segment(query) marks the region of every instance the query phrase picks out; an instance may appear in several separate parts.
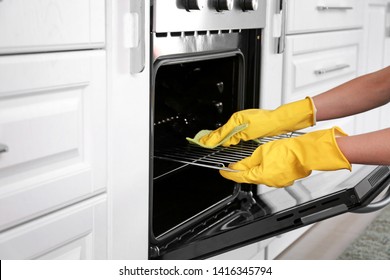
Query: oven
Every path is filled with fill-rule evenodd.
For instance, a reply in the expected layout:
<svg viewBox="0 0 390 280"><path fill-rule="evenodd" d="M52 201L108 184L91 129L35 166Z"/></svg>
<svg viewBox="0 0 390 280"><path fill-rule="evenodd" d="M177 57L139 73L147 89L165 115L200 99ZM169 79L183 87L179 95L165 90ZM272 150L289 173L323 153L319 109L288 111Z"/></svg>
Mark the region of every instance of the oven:
<svg viewBox="0 0 390 280"><path fill-rule="evenodd" d="M314 176L298 182L293 186L264 193L255 185L238 184L221 177L217 169L224 169L228 164L250 155L259 143L250 142L227 148L205 149L189 144L185 137L192 137L200 130L217 128L226 122L233 112L244 109L260 107L260 84L262 33L265 23L265 0L155 0L151 5L151 27L150 148L149 219L149 259L196 259L205 258L302 227L327 218L350 211L373 211L388 203L387 196L373 206L368 204L390 184L390 168L386 166L355 166L352 174L344 171L332 173L329 182L318 181ZM281 138L299 136L297 132L261 140L259 144Z"/></svg>

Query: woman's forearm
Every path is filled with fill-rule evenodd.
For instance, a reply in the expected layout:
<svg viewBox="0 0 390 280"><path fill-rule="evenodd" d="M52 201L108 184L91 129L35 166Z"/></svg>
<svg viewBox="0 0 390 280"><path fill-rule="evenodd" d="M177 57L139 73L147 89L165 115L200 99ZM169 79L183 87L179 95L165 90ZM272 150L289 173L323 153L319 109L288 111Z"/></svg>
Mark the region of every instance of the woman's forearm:
<svg viewBox="0 0 390 280"><path fill-rule="evenodd" d="M379 71L359 77L312 98L317 110L316 117L317 121L333 119L352 115L370 110L378 107L390 102L390 66ZM355 164L365 164L390 165L390 128L377 131L353 136L338 137L336 140L340 149L350 163Z"/></svg>
<svg viewBox="0 0 390 280"><path fill-rule="evenodd" d="M317 121L333 119L348 116L367 111L385 104L390 101L390 66L379 71L359 77L312 98L317 110L316 117Z"/></svg>
<svg viewBox="0 0 390 280"><path fill-rule="evenodd" d="M336 138L337 143L340 149L344 155L350 163L359 164L390 165L390 128L385 129L369 133L351 136L340 137Z"/></svg>

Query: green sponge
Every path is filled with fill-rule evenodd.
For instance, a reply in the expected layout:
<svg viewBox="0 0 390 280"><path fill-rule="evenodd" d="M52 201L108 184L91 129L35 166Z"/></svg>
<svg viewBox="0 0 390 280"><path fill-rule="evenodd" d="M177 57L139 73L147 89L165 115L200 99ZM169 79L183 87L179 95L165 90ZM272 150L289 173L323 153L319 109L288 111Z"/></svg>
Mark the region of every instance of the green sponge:
<svg viewBox="0 0 390 280"><path fill-rule="evenodd" d="M189 142L197 145L202 147L212 149L222 145L234 135L242 131L248 127L248 124L242 124L240 125L235 127L231 132L216 145L214 146L207 146L199 142L200 139L205 136L209 134L213 130L202 130L197 133L194 138L190 138L188 137L186 138Z"/></svg>

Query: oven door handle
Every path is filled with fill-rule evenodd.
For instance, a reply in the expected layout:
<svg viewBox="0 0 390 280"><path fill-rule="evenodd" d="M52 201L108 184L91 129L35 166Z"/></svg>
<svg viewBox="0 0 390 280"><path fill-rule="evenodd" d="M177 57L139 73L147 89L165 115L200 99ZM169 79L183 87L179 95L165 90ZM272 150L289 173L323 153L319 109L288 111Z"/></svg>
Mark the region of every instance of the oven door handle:
<svg viewBox="0 0 390 280"><path fill-rule="evenodd" d="M369 213L377 211L387 206L388 205L390 205L390 178L389 178L385 180L383 184L386 184L388 188L387 192L386 192L381 200L368 204L368 205L358 209L351 211L353 213Z"/></svg>
<svg viewBox="0 0 390 280"><path fill-rule="evenodd" d="M126 21L130 26L129 28L125 28L125 32L131 32L125 37L129 36L131 38L129 43L130 51L130 73L133 74L141 73L145 67L145 5L144 0L130 0L130 12Z"/></svg>

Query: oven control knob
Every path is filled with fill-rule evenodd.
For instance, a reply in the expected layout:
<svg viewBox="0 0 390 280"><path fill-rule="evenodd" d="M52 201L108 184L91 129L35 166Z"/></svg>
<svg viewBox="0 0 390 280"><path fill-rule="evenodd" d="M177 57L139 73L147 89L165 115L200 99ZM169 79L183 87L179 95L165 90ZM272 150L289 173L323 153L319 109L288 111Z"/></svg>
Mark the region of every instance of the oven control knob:
<svg viewBox="0 0 390 280"><path fill-rule="evenodd" d="M204 8L204 0L182 0L184 7L187 11L194 10L200 10Z"/></svg>
<svg viewBox="0 0 390 280"><path fill-rule="evenodd" d="M256 11L258 7L258 0L240 0L240 5L243 11Z"/></svg>
<svg viewBox="0 0 390 280"><path fill-rule="evenodd" d="M228 11L232 10L233 6L233 0L214 0L215 2L215 6L216 10L220 12L223 11Z"/></svg>

